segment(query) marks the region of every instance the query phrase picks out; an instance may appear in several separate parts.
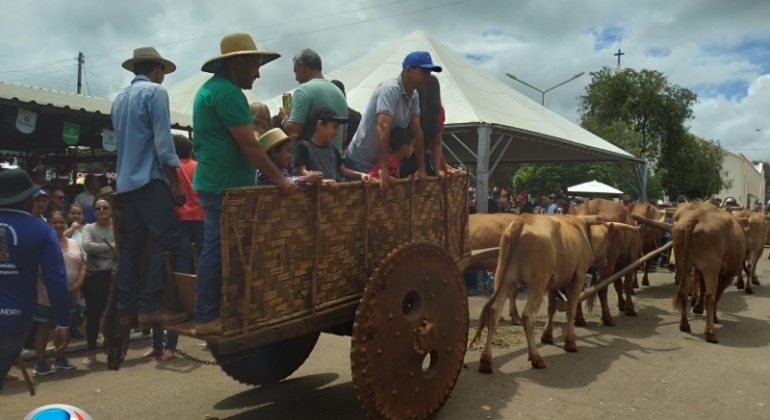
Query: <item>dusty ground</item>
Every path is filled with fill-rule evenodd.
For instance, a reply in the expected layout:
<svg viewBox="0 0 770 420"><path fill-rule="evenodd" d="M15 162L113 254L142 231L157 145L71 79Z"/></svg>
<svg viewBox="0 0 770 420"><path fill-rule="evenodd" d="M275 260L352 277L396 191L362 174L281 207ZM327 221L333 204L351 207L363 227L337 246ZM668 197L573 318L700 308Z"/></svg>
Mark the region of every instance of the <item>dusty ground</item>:
<svg viewBox="0 0 770 420"><path fill-rule="evenodd" d="M672 310L673 276L666 271L651 275L652 286L638 290L635 301L639 317L632 318L613 311L617 327L599 326L598 312L587 316L589 327L576 329L578 354L565 353L562 349L564 315L560 313L555 331L556 346L539 345L548 369L534 371L526 360L526 342L520 328L503 323L496 338L494 353L495 372L490 376L477 373L479 351L471 348L466 357L467 369L463 370L452 396L437 417L442 420L543 418L600 419L724 419L728 418L757 419L770 417L770 327L770 264L763 258L758 275L765 285L754 288L756 295L748 296L730 287L720 303L719 345L708 344L703 339L704 317L691 315L692 335L678 331L678 315ZM79 366L76 371L59 372L47 377L33 378L39 395L30 398L22 381L8 383L0 396L0 419L21 419L33 408L50 403L66 403L85 409L94 419L165 418L194 419L365 419L356 397L349 371L349 338L323 335L309 360L288 380L275 386L262 389L243 386L229 379L217 367L201 366L177 357L168 363L139 358L149 342L136 342L120 372L109 372L103 363L87 369L80 364L83 353L70 356ZM199 341L182 337L179 347L206 358ZM486 298L473 296L470 302L473 329ZM527 296L519 296L519 309L523 308ZM614 304L614 290L609 293Z"/></svg>

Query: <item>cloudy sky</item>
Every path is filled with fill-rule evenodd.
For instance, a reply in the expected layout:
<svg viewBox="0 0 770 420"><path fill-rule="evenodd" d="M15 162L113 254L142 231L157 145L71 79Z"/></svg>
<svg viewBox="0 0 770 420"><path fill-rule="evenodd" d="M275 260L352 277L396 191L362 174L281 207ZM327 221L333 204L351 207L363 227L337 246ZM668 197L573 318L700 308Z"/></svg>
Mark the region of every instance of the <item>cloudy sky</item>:
<svg viewBox="0 0 770 420"><path fill-rule="evenodd" d="M277 50L285 57L262 69L262 78L255 83L254 93L268 99L296 86L290 59L300 48L311 47L320 53L328 72L367 53L371 49L420 29L539 102L540 94L505 77L506 71L543 90L584 71L586 75L546 94L546 107L576 122L577 99L591 78L587 74L604 66L615 66L618 59L614 55L621 43L624 67L656 69L666 74L671 82L691 88L700 95L690 130L703 138L720 140L725 147L754 159L770 159L770 0L656 0L634 1L606 0L359 0L207 1L135 0L131 2L29 0L22 2L4 2L0 25L0 81L30 85L75 92L78 52L85 53L86 67L83 92L112 99L133 77L119 66L136 46L153 45L179 67L164 83L167 87L196 73L205 60L217 53L222 34L247 30L261 47Z"/></svg>

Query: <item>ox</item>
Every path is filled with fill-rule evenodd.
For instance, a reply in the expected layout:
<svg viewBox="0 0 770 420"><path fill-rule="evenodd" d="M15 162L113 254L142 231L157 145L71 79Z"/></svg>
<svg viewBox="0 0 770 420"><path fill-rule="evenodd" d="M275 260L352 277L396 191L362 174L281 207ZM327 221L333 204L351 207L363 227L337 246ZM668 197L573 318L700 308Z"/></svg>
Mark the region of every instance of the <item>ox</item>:
<svg viewBox="0 0 770 420"><path fill-rule="evenodd" d="M642 241L639 231L625 229L611 236L606 256L606 263L601 272L601 278L606 278L636 261L640 257ZM577 210L578 215L596 215L606 222L610 222L634 226L636 225L628 212L622 205L613 201L600 199L595 199L583 203ZM624 282L619 279L613 282L618 296L618 308L629 316L637 316L631 296L634 292L633 289L634 271L627 273ZM598 293L602 308L602 322L610 327L615 325L610 312L607 300L607 289L602 289ZM592 308L592 299L587 302L588 310ZM625 290L626 298L622 297Z"/></svg>
<svg viewBox="0 0 770 420"><path fill-rule="evenodd" d="M722 294L736 274L740 272L742 263L746 257L746 240L744 230L738 219L729 213L709 208L705 205L695 209L675 214L676 221L672 229L675 253L680 256L676 269L676 274L679 284L672 304L681 312L680 330L684 332L692 332L687 317L687 296L692 269L696 269L695 276L702 289L698 300L705 300L707 323L705 330L705 337L708 342L717 343L718 339L714 327L716 320L716 306Z"/></svg>
<svg viewBox="0 0 770 420"><path fill-rule="evenodd" d="M500 239L506 229L519 215L508 213L502 213L490 214L478 213L469 215L469 227L470 249L477 250L498 247L500 243ZM465 271L468 272L483 270L495 272L497 268L498 258L491 258L471 264ZM516 301L517 289L513 288L509 296L509 314L511 318L511 322L516 325L522 325L522 321L518 313L516 306Z"/></svg>
<svg viewBox="0 0 770 420"><path fill-rule="evenodd" d="M746 238L747 252L745 258L745 267L747 278L745 289L745 294L753 294L752 285L760 285L756 275L756 266L763 252L768 233L767 231L766 218L762 213L753 212L748 210L744 210L736 215L742 222L745 220L744 226L746 233ZM742 272L738 273L737 289L744 289L744 284Z"/></svg>
<svg viewBox="0 0 770 420"><path fill-rule="evenodd" d="M591 225L602 223L601 218L594 216L541 216L525 214L518 217L504 232L499 243L500 250L495 278L495 291L481 312L479 326L470 346L478 340L484 328L488 329L486 344L481 356L479 372L492 373L492 360L491 345L498 323L500 310L509 292L521 282L528 287L528 298L523 313L523 322L529 349L529 359L534 368L544 368L545 364L535 345L534 329L536 317L545 293L549 291L548 320L541 337L542 343L553 343L553 316L557 309L557 288L566 292L567 331L563 349L572 352L577 351L574 330L574 322L579 297L585 284L586 272L594 261ZM613 232L613 225L606 225L607 232Z"/></svg>
<svg viewBox="0 0 770 420"><path fill-rule="evenodd" d="M642 254L647 254L659 248L664 230L647 225L642 228L641 234L642 236ZM648 203L631 204L628 210L631 216L637 215L652 220L658 220L665 223L665 215L654 206ZM642 286L649 286L648 274L650 271L654 260L648 260L644 265L644 270L642 282Z"/></svg>

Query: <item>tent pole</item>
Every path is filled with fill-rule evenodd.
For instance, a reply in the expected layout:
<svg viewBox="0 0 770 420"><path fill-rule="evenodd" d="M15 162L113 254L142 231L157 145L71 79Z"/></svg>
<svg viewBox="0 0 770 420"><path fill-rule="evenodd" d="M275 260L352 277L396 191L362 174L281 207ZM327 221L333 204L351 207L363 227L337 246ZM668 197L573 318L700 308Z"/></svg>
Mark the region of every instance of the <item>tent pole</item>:
<svg viewBox="0 0 770 420"><path fill-rule="evenodd" d="M646 161L644 161L639 164L639 169L640 175L639 177L640 189L639 193L640 197L640 201L644 202L648 200L646 192L647 182L647 167L648 165Z"/></svg>
<svg viewBox="0 0 770 420"><path fill-rule="evenodd" d="M505 153L512 142L513 138L513 136L509 136L508 140L489 171L490 175L493 173L504 154ZM491 152L490 155L491 157Z"/></svg>
<svg viewBox="0 0 770 420"><path fill-rule="evenodd" d="M488 213L488 190L489 168L489 152L492 130L490 126L486 125L481 125L477 127L478 139L478 147L476 173L476 209L477 213Z"/></svg>
<svg viewBox="0 0 770 420"><path fill-rule="evenodd" d="M619 176L620 176L623 181L629 186L639 193L636 186L633 185L635 184L627 180L623 175L615 166L616 165L610 165L610 168Z"/></svg>

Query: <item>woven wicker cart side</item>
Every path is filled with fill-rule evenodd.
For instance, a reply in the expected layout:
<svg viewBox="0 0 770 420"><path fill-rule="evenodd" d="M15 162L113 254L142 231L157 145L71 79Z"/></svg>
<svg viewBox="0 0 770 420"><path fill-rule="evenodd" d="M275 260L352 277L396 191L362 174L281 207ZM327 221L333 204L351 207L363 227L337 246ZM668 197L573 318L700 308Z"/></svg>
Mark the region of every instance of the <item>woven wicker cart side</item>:
<svg viewBox="0 0 770 420"><path fill-rule="evenodd" d="M315 187L304 187L291 196L286 196L277 187L250 187L225 190L222 217L222 300L223 336L230 337L247 333L359 299L368 277L389 252L407 241L423 240L444 246L457 260L469 253L467 241L467 174L445 180L431 179L424 193L417 193L415 184L410 180L399 180L394 183L385 197L380 196L378 184L344 183L335 192Z"/></svg>

